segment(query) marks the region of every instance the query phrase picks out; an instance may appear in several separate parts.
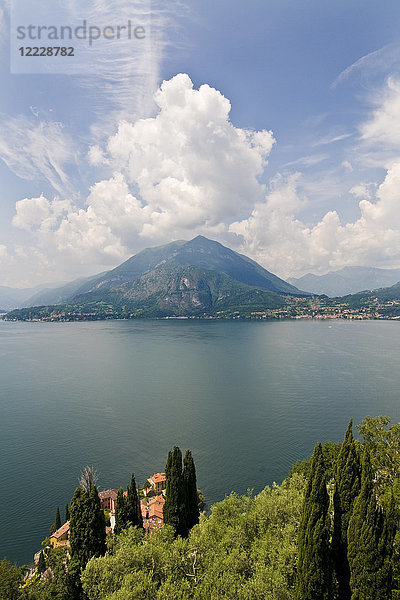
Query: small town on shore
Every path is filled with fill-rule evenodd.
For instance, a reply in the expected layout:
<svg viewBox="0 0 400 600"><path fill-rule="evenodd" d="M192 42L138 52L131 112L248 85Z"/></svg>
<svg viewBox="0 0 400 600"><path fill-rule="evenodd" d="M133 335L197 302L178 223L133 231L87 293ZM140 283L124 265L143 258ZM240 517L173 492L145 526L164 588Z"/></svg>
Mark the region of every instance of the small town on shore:
<svg viewBox="0 0 400 600"><path fill-rule="evenodd" d="M298 319L321 320L396 320L400 319L400 300L392 298L367 297L352 303L347 298L329 298L325 296L300 297L292 296L287 296L283 305L272 308L261 308L253 311L250 306L234 309L227 309L204 313L170 316L156 316L150 317L163 320L167 319L193 319L274 320L291 320ZM0 319L8 321L52 322L90 321L114 319L119 320L146 318L139 310L134 312L118 309L105 303L98 307L92 309L67 306L56 306L50 309L46 307L34 307L8 313L0 314Z"/></svg>

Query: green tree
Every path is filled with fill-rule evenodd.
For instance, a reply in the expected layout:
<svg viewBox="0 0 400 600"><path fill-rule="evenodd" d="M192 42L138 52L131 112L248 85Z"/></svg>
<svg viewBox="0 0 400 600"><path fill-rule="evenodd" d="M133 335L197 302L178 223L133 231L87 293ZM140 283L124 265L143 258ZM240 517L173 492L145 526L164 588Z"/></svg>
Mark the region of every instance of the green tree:
<svg viewBox="0 0 400 600"><path fill-rule="evenodd" d="M331 596L332 581L331 552L329 540L330 536L329 498L327 490L327 478L321 442L314 449L311 466L311 472L305 494L299 532L299 553L297 575L296 596L297 600L329 600Z"/></svg>
<svg viewBox="0 0 400 600"><path fill-rule="evenodd" d="M374 480L374 487L378 497L378 501L390 511L393 494L395 501L395 509L398 515L400 511L400 423L390 425L390 417L380 416L375 417L367 416L358 428L364 442L364 446L369 450L373 470L375 475ZM394 544L393 559L393 597L400 600L400 529L397 528Z"/></svg>
<svg viewBox="0 0 400 600"><path fill-rule="evenodd" d="M205 509L206 503L205 497L201 489L197 489L198 503L199 513L203 511Z"/></svg>
<svg viewBox="0 0 400 600"><path fill-rule="evenodd" d="M135 479L134 474L132 473L130 485L129 484L127 488L126 505L126 515L127 523L131 525L136 526L143 527L143 521L141 511L140 503L137 491Z"/></svg>
<svg viewBox="0 0 400 600"><path fill-rule="evenodd" d="M348 529L348 558L350 569L350 576L351 600L388 600L391 596L393 541L395 530L393 501L387 511L378 505L374 485L374 472L372 468L369 452L365 447L363 457L361 483L361 491L355 502Z"/></svg>
<svg viewBox="0 0 400 600"><path fill-rule="evenodd" d="M378 486L378 492L385 483L391 486L395 481L399 479L400 465L400 423L394 424L389 427L390 422L390 418L385 416L379 416L375 417L367 416L358 428L359 432L363 439L364 445L369 451L372 465Z"/></svg>
<svg viewBox="0 0 400 600"><path fill-rule="evenodd" d="M305 482L303 477L297 474L282 483L266 489L256 496L232 494L220 502L213 505L211 515L202 517L199 524L190 531L187 538L176 536L171 526L167 525L157 530L150 536L144 537L141 528L129 528L114 538L112 550L102 557L91 559L82 575L83 589L90 600L171 600L293 600L293 595L297 557L297 532L301 513Z"/></svg>
<svg viewBox="0 0 400 600"><path fill-rule="evenodd" d="M99 497L97 487L93 485L89 497L91 505L92 525L93 540L92 545L92 556L100 556L104 555L106 548L105 516L104 512L101 508L100 498Z"/></svg>
<svg viewBox="0 0 400 600"><path fill-rule="evenodd" d="M52 534L56 531L61 527L61 519L59 507L57 507L55 518L55 520L51 527L50 528L50 534Z"/></svg>
<svg viewBox="0 0 400 600"><path fill-rule="evenodd" d="M46 569L46 562L43 551L41 551L39 555L38 563L37 565L37 569L39 573L43 573Z"/></svg>
<svg viewBox="0 0 400 600"><path fill-rule="evenodd" d="M173 450L169 452L165 471L166 475L166 498L163 510L164 524L171 525L176 535L186 536L188 531L186 521L186 513L185 492L182 469L182 455L179 447L174 446Z"/></svg>
<svg viewBox="0 0 400 600"><path fill-rule="evenodd" d="M17 600L19 596L19 587L21 580L21 573L19 569L14 565L10 563L4 558L0 563L0 598L6 600Z"/></svg>
<svg viewBox="0 0 400 600"><path fill-rule="evenodd" d="M69 521L70 516L69 515L69 507L68 502L65 507L65 522Z"/></svg>
<svg viewBox="0 0 400 600"><path fill-rule="evenodd" d="M70 507L70 533L69 538L71 549L71 558L82 570L88 561L93 556L100 556L104 554L106 549L105 527L104 514L100 507L100 501L98 495L97 488L92 486L90 493L81 488L77 488L72 499Z"/></svg>
<svg viewBox="0 0 400 600"><path fill-rule="evenodd" d="M185 497L186 520L186 524L188 531L199 522L199 502L194 461L190 450L187 450L183 461L184 466L183 471L183 477Z"/></svg>
<svg viewBox="0 0 400 600"><path fill-rule="evenodd" d="M115 511L115 522L114 533L118 535L126 528L128 523L127 518L127 512L126 499L122 487L120 487L117 494L116 504Z"/></svg>
<svg viewBox="0 0 400 600"><path fill-rule="evenodd" d="M347 532L350 518L355 500L360 492L360 483L361 470L360 463L352 431L353 422L351 418L337 461L335 476L335 489L333 498L334 514L334 524L332 542L334 565L338 590L338 597L342 600L350 600L351 596L350 583L350 569L347 556Z"/></svg>

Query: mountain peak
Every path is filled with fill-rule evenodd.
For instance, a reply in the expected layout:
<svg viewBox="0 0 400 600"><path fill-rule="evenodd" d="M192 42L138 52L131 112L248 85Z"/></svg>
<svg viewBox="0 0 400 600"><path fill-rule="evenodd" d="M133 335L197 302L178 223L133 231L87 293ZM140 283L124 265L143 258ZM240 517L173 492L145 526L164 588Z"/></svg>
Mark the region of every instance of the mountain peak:
<svg viewBox="0 0 400 600"><path fill-rule="evenodd" d="M189 241L188 241L186 245L193 246L198 246L217 247L215 246L224 247L220 243L214 240L212 240L202 235L198 235Z"/></svg>

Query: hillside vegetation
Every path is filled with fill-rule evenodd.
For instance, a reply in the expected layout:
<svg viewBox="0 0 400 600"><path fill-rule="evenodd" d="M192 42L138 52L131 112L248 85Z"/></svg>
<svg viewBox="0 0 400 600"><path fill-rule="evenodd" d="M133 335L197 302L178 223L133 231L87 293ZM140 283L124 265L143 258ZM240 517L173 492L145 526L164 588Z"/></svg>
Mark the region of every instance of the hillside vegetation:
<svg viewBox="0 0 400 600"><path fill-rule="evenodd" d="M129 527L109 539L107 551L96 552L81 571L67 557L65 549L50 550L46 558L46 571L28 586L19 588L18 570L4 561L0 564L0 597L4 600L79 600L229 600L396 600L400 599L399 572L400 537L398 528L400 501L400 424L392 425L387 417L367 417L359 428L361 441L354 440L351 422L342 444L317 444L312 457L295 465L283 484L266 488L255 496L250 492L242 497L234 493L214 505L209 516L201 515L199 524L193 526L187 536L182 538L170 524L145 537L142 527Z"/></svg>

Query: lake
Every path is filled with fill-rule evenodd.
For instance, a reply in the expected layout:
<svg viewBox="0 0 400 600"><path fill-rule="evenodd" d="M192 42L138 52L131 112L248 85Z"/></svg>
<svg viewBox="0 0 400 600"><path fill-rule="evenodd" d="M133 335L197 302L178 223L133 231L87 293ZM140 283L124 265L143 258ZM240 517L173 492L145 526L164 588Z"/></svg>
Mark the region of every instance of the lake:
<svg viewBox="0 0 400 600"><path fill-rule="evenodd" d="M164 470L167 452L175 445L193 450L199 484L209 505L233 491L244 494L249 487L258 492L273 481L281 482L294 462L310 455L317 440L341 441L351 415L357 425L367 415L388 414L394 422L400 421L400 371L399 367L400 323L396 321L307 321L261 322L171 320L163 321L114 321L71 323L36 323L0 322L1 387L0 420L1 484L3 499L0 512L0 556L21 564L31 561L54 520L57 505L62 515L75 490L81 467L93 463L99 472L98 488L126 486L133 470L140 485L152 473Z"/></svg>

